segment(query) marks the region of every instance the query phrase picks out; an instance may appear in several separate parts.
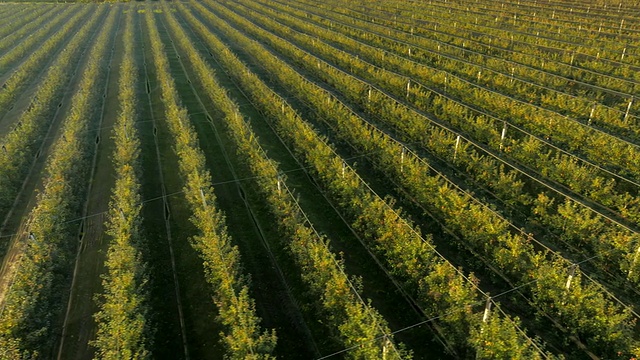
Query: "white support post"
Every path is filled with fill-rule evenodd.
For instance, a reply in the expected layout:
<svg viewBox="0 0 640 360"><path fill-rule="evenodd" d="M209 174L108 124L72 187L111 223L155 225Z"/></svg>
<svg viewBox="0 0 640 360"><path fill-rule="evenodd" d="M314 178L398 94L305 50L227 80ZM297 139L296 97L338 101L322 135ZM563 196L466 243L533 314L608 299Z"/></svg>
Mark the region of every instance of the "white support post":
<svg viewBox="0 0 640 360"><path fill-rule="evenodd" d="M405 152L405 148L403 145L401 152L401 172L403 172L404 164Z"/></svg>
<svg viewBox="0 0 640 360"><path fill-rule="evenodd" d="M368 102L372 101L371 100L372 94L372 90L371 86L369 86L368 93Z"/></svg>
<svg viewBox="0 0 640 360"><path fill-rule="evenodd" d="M479 70L477 74L477 81L479 84L481 76L481 71Z"/></svg>
<svg viewBox="0 0 640 360"><path fill-rule="evenodd" d="M277 181L277 189L279 194L281 194L281 181L280 176L278 176Z"/></svg>
<svg viewBox="0 0 640 360"><path fill-rule="evenodd" d="M342 176L343 180L345 178L346 166L346 162L343 161L342 164Z"/></svg>
<svg viewBox="0 0 640 360"><path fill-rule="evenodd" d="M119 213L123 221L126 221L126 218L123 211L120 209L119 208Z"/></svg>
<svg viewBox="0 0 640 360"><path fill-rule="evenodd" d="M624 23L624 19L621 19L621 21L619 31L621 34L623 27Z"/></svg>
<svg viewBox="0 0 640 360"><path fill-rule="evenodd" d="M447 89L448 77L448 73L445 72L444 87L444 92L446 95Z"/></svg>
<svg viewBox="0 0 640 360"><path fill-rule="evenodd" d="M594 103L590 112L588 123L589 127L591 125L595 112L597 105L598 104L594 102Z"/></svg>
<svg viewBox="0 0 640 360"><path fill-rule="evenodd" d="M200 193L202 202L204 207L206 208L207 206L207 204L205 196L203 191L201 187L200 189Z"/></svg>
<svg viewBox="0 0 640 360"><path fill-rule="evenodd" d="M506 136L507 126L507 122L504 122L502 131L501 135L500 144L500 150L504 149L503 148L503 143Z"/></svg>
<svg viewBox="0 0 640 360"><path fill-rule="evenodd" d="M512 67L511 70L511 77L510 82L512 83L514 82L515 68L516 67Z"/></svg>
<svg viewBox="0 0 640 360"><path fill-rule="evenodd" d="M633 101L633 97L632 97L629 102L627 107L623 121L626 122L628 118L631 106L632 106Z"/></svg>
<svg viewBox="0 0 640 360"><path fill-rule="evenodd" d="M575 264L571 267L570 271L565 287L566 290L569 290L572 281L574 276L575 276L576 268L577 270L578 266L579 265Z"/></svg>
<svg viewBox="0 0 640 360"><path fill-rule="evenodd" d="M637 263L639 255L640 255L640 246L638 246L634 255L633 261L627 276L628 279L631 278L634 269Z"/></svg>
<svg viewBox="0 0 640 360"><path fill-rule="evenodd" d="M385 334L383 339L382 352L382 359L385 360L387 359L388 349L389 345L391 345L389 340Z"/></svg>
<svg viewBox="0 0 640 360"><path fill-rule="evenodd" d="M459 134L456 139L455 147L454 152L454 161L455 161L457 157L458 147L459 149L460 140L461 136Z"/></svg>
<svg viewBox="0 0 640 360"><path fill-rule="evenodd" d="M491 297L489 296L487 299L483 316L483 323L485 323L487 322L489 318L492 305Z"/></svg>
<svg viewBox="0 0 640 360"><path fill-rule="evenodd" d="M408 99L409 97L411 82L410 78L409 80L408 78L406 89L406 98Z"/></svg>
<svg viewBox="0 0 640 360"><path fill-rule="evenodd" d="M285 112L285 106L283 102L281 105L281 110L284 115Z"/></svg>
<svg viewBox="0 0 640 360"><path fill-rule="evenodd" d="M570 61L570 65L574 66L573 65L575 56L575 52L572 52Z"/></svg>
<svg viewBox="0 0 640 360"><path fill-rule="evenodd" d="M622 52L620 61L623 61L624 57L625 57L627 48L626 47L622 50L624 51Z"/></svg>

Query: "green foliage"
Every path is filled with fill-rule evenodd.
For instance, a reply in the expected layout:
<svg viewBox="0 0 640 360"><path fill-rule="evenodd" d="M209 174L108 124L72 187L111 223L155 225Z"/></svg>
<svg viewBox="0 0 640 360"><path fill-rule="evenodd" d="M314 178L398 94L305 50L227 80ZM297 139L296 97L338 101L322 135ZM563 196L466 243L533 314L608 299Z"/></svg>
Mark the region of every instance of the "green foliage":
<svg viewBox="0 0 640 360"><path fill-rule="evenodd" d="M79 29L81 35L73 37L66 46L66 51L61 52L46 72L33 96L29 108L21 115L13 128L0 139L4 150L0 154L0 214L7 214L28 172L38 148L44 137L63 93L63 89L71 78L73 66L79 59L81 48L89 37L104 10L95 12L92 16L87 19L88 15L91 11L91 6L84 9L77 9L69 8L69 12L75 9L75 14L62 28L27 59L6 81L7 87L0 90L0 115L8 108L19 92L25 86L25 82L32 77L36 65L40 64L49 57L52 50L60 44L84 19L86 23Z"/></svg>
<svg viewBox="0 0 640 360"><path fill-rule="evenodd" d="M405 155L404 162L397 161L403 146L357 116L345 105L314 84L300 77L289 65L266 54L262 47L217 19L212 21L234 41L243 44L243 49L262 59L261 63L274 74L283 86L293 89L346 141L363 153L367 153L379 170L404 187L419 203L442 219L448 227L465 240L465 245L481 255L516 284L529 282L531 271L538 269L545 254L535 251L529 240L518 234L510 234L509 223L482 205L469 201L470 197L454 187L447 184L442 177L432 172L427 164L412 153ZM241 28L264 41L296 62L305 65L307 69L318 68L320 63L307 53L260 28L243 18L214 3L207 3L219 13ZM303 133L310 131L300 128L292 119L280 126L282 138L296 137L290 140L310 164L323 163L314 166L321 175L322 181L331 183L327 176L340 173L340 162L329 163L318 159L331 159L331 153L319 151ZM594 292L622 318L621 326L628 330L633 325L629 314L602 295L595 284L576 284L575 286L589 293ZM565 317L564 325L570 328L584 325L578 318L584 319L594 303L590 302L579 302L573 311L574 317ZM611 348L621 344L617 335L611 334L591 349L601 354L611 354ZM331 73L331 84L338 84L346 75L325 65L326 73ZM633 345L633 339L628 335L622 343L627 352ZM537 301L536 308L539 312L548 311L549 304ZM343 94L355 94L354 86L344 86ZM601 328L608 326L604 319L594 318ZM535 272L534 279L542 279L544 272ZM410 115L405 115L399 123L410 122ZM266 101L255 96L254 101ZM328 185L329 191L334 191L333 186ZM214 15L205 15L213 20ZM396 105L396 110L403 107Z"/></svg>
<svg viewBox="0 0 640 360"><path fill-rule="evenodd" d="M9 348L16 358L34 358L41 354L49 354L54 344L53 323L63 308L65 290L69 285L70 279L63 275L69 272L74 251L69 239L74 237L73 227L69 220L80 216L82 199L86 191L91 141L88 136L89 119L95 114L94 102L98 101L99 93L88 89L100 88L105 79L106 69L101 67L100 59L104 57L115 22L117 10L110 10L105 20L106 9L94 14L83 30L87 33L99 20L104 19L102 30L90 52L88 64L83 72L79 89L71 99L71 110L64 122L60 138L55 142L52 153L48 159L43 191L39 194L36 207L31 211L27 225L30 234L22 240L20 257L14 265L12 282L4 297L0 323L0 348ZM86 41L86 37L78 36L73 41Z"/></svg>
<svg viewBox="0 0 640 360"><path fill-rule="evenodd" d="M140 170L139 157L140 147L135 124L139 117L136 98L137 68L134 56L134 30L133 13L127 14L124 32L124 52L120 72L118 95L120 110L113 136L115 145L113 161L117 176L110 206L107 226L111 241L107 255L106 266L107 270L102 282L104 290L99 299L100 310L94 316L98 328L96 340L91 343L96 347L96 359L146 359L151 357L149 346L148 295L147 285L148 277L141 247L141 201L139 176Z"/></svg>
<svg viewBox="0 0 640 360"><path fill-rule="evenodd" d="M263 332L259 325L260 319L256 316L254 301L248 295L248 281L242 273L238 248L231 244L231 239L227 232L223 214L215 206L216 199L212 187L210 174L206 167L204 156L198 145L196 132L190 124L186 110L180 104L180 99L171 76L168 63L155 22L154 12L146 11L145 16L160 85L160 90L164 101L166 117L175 145L175 151L178 156L180 172L185 180L184 193L193 213L191 220L200 233L192 238L192 245L199 252L204 263L205 277L210 284L219 313L219 320L227 330L222 336L227 349L226 357L230 359L270 359L276 343L275 330Z"/></svg>
<svg viewBox="0 0 640 360"><path fill-rule="evenodd" d="M181 11L198 32L208 43L212 51L219 52L226 66L252 99L272 119L280 135L310 167L312 175L318 179L344 211L354 222L354 226L376 250L382 253L390 268L408 283L414 286L409 287L424 306L430 310L427 316L452 312L452 316L443 318L444 334L460 354L473 353L467 342L471 326L469 322L478 317L465 316L465 312L472 312L476 301L474 282L461 276L450 264L436 254L428 239L424 238L390 206L374 194L349 166L342 176L343 161L288 105L254 75L247 71L237 58L225 51L222 44L181 7ZM323 112L332 113L336 111L336 102L331 99L326 102L326 95L309 83L296 80L287 66L274 60L269 56L263 56L262 60L266 67L277 66L282 77L290 80L289 86L307 93L309 97L322 104ZM249 51L264 54L264 49L256 43L247 39L223 23L199 4L193 4L208 21L216 23L218 27ZM369 138L359 127L351 127L355 136ZM447 296L442 296L437 289L448 289ZM413 267L416 262L424 266ZM440 299L440 303L434 303L433 299ZM419 290L415 284L421 285Z"/></svg>

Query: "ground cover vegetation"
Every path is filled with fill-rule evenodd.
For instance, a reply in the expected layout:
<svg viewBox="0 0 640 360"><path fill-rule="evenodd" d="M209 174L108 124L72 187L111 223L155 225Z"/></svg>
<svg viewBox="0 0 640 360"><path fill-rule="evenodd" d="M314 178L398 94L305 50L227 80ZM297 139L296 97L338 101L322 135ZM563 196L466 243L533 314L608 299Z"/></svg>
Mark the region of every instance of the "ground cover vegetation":
<svg viewBox="0 0 640 360"><path fill-rule="evenodd" d="M205 358L245 359L302 358L403 359L633 359L640 356L640 19L637 0L382 1L294 0L206 0L202 1L63 4L47 2L0 2L0 359L172 359Z"/></svg>

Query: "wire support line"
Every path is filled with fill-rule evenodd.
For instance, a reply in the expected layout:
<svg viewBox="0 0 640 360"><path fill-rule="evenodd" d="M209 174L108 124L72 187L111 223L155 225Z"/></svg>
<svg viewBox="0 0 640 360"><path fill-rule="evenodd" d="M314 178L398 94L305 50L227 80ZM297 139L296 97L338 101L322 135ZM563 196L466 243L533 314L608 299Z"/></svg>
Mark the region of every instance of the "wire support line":
<svg viewBox="0 0 640 360"><path fill-rule="evenodd" d="M164 199L184 193L187 190L180 190L143 200L136 205L142 205ZM215 186L233 183L237 183L263 178L267 176L252 176L235 179L220 181L211 184ZM104 211L102 212L94 213L84 216L75 218L61 222L60 224L66 224L81 221L85 219L90 218L108 213L108 211ZM289 173L299 171L304 171L314 168L311 166L304 166L280 171L283 173ZM353 160L370 155L370 153L367 153L345 158L346 161ZM13 234L0 235L0 238L6 238L19 235L22 233L11 233Z"/></svg>
<svg viewBox="0 0 640 360"><path fill-rule="evenodd" d="M431 322L455 312L455 309L448 312L419 322L386 334L381 335L366 342L371 342L387 338L388 336L403 332L425 324ZM359 347L365 343L361 343L352 346L321 357L314 360L321 360L330 358L352 350ZM478 305L484 302L481 301L475 303L472 305Z"/></svg>

